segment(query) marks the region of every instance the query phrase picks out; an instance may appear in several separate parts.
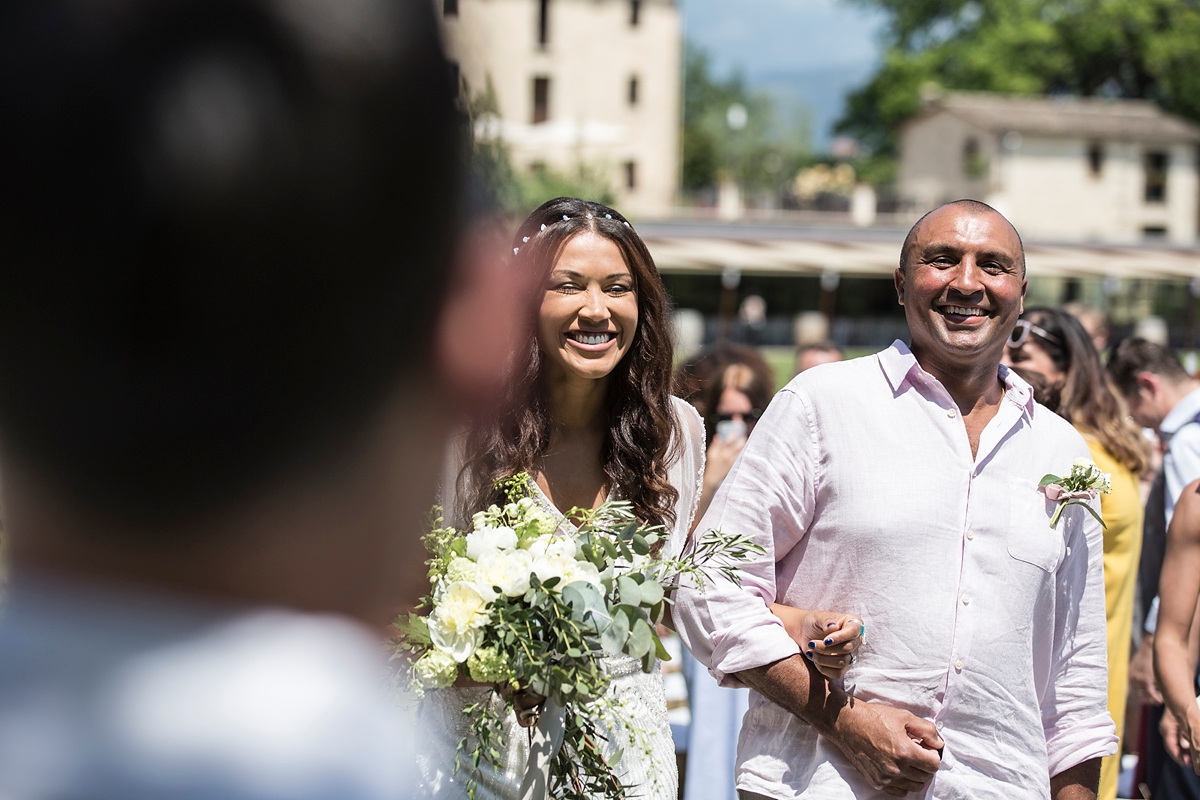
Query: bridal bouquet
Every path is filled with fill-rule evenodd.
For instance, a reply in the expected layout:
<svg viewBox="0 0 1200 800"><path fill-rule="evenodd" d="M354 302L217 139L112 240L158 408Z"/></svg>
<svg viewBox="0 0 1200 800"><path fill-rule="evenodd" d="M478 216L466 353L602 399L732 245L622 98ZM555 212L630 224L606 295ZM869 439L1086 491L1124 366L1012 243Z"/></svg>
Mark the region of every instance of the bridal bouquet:
<svg viewBox="0 0 1200 800"><path fill-rule="evenodd" d="M600 746L606 722L626 722L604 696L609 680L601 661L604 655L626 655L640 660L643 670L652 671L656 659L670 659L654 628L664 615L669 593L685 575L702 582L713 573L737 581L736 563L762 550L748 539L711 532L699 538L686 555L661 560L653 556L663 538L662 529L639 525L628 502L610 501L593 510L573 509L566 517L576 526L570 535L559 532L559 522L530 497L530 478L523 474L502 483L509 502L474 515L470 532L444 527L439 517L425 538L432 591L415 613L397 621L397 655L408 658L407 679L415 692L448 687L461 677L490 685L510 710L515 692L541 695L564 711L563 742L550 765L550 795L563 798L624 797L625 791L613 771L621 752L606 759ZM468 736L459 743L456 772L466 758L477 768L482 758L497 764L504 744L502 718L491 711L491 697L464 710L470 719Z"/></svg>

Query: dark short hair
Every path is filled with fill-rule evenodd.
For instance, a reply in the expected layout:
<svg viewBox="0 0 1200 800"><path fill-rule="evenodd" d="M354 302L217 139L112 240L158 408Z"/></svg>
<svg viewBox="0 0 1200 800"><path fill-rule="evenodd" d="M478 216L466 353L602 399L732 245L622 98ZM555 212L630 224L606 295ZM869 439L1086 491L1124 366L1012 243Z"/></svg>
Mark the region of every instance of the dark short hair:
<svg viewBox="0 0 1200 800"><path fill-rule="evenodd" d="M1140 373L1149 372L1177 383L1189 378L1177 356L1170 349L1140 337L1132 337L1124 340L1114 349L1107 365L1108 374L1119 391L1126 397L1136 397L1138 393L1137 377Z"/></svg>
<svg viewBox="0 0 1200 800"><path fill-rule="evenodd" d="M338 0L280 3L227 0L129 0L118 4L57 0L12 0L0 9L0 176L0 429L7 454L65 496L120 519L157 523L216 510L280 475L336 453L357 438L403 379L424 364L458 224L461 121L429 2L362 2L349 7Z"/></svg>
<svg viewBox="0 0 1200 800"><path fill-rule="evenodd" d="M912 227L906 236L902 246L899 263L900 268L905 271L913 256L917 234L928 217L943 208L952 207L958 207L962 208L972 215L980 215L988 213L994 214L1005 220L1018 238L1021 255L1022 276L1026 271L1026 261L1023 241L1018 231L1007 219L994 208L986 203L971 199L962 199L950 202L931 210L922 216Z"/></svg>

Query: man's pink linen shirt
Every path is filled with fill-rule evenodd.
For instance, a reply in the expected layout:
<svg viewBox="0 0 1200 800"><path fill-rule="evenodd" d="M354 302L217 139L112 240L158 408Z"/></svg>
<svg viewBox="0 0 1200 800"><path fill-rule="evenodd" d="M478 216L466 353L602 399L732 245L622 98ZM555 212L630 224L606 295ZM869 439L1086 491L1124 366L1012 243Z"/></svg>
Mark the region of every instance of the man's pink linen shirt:
<svg viewBox="0 0 1200 800"><path fill-rule="evenodd" d="M742 588L726 581L678 591L674 616L687 647L726 685L739 685L732 675L800 652L768 608L771 602L860 614L869 633L844 684L859 699L884 703L935 721L946 743L942 763L924 798L1047 798L1050 776L1093 758L1116 753L1117 737L1108 711L1102 529L1083 509L1069 508L1054 531L1047 523L1055 507L1037 488L1043 474L1067 474L1075 458L1089 455L1085 442L1067 422L1033 401L1029 386L1000 366L1006 393L998 413L982 433L977 456L972 456L962 416L944 386L920 367L903 342L875 356L816 368L800 375L775 397L699 527L751 536L767 554L744 568ZM737 787L778 799L880 797L838 749L798 718L754 692L739 742Z"/></svg>

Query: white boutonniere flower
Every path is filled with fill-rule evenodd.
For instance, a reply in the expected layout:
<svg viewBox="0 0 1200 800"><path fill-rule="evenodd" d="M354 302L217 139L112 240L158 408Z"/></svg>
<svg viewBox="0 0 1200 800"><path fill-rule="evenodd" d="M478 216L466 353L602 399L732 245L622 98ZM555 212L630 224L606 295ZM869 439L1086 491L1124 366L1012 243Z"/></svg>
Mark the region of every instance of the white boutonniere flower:
<svg viewBox="0 0 1200 800"><path fill-rule="evenodd" d="M1071 471L1065 478L1050 474L1044 475L1038 486L1048 499L1059 503L1049 522L1051 528L1055 527L1064 509L1070 505L1079 505L1086 509L1102 526L1106 527L1103 520L1090 504L1099 494L1111 493L1111 475L1100 471L1097 465L1088 458L1077 458L1073 463Z"/></svg>

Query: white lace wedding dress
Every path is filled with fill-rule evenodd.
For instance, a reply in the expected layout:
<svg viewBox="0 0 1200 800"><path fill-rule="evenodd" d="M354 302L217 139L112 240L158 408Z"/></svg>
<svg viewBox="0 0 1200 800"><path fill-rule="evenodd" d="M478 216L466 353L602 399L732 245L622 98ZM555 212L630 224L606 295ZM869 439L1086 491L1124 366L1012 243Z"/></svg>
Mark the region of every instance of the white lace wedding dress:
<svg viewBox="0 0 1200 800"><path fill-rule="evenodd" d="M515 715L493 696L492 706L496 714L504 713L507 742L501 761L493 768L482 759L479 771L453 773L455 751L466 730L463 708L486 698L492 690L483 688L456 688L430 692L420 705L417 759L422 781L420 796L445 800L467 797L466 782L473 776L477 783L476 800L519 800L529 754L529 731L518 726ZM678 787L675 753L669 726L661 672L658 664L652 673L644 673L638 660L622 656L604 658L604 666L612 677L606 696L621 707L623 717L638 729L607 731L606 756L624 750L614 772L624 785L631 786L630 796L652 800L676 800ZM682 436L678 457L669 470L670 481L679 493L674 522L663 550L665 557L679 553L686 541L700 495L705 453L704 425L696 411L687 402L671 398ZM546 510L561 519L564 533L574 533L567 520L539 489L534 497ZM443 502L448 514L454 506L453 480L444 481ZM464 758L464 770L469 770L470 752ZM447 474L457 475L457 465Z"/></svg>

